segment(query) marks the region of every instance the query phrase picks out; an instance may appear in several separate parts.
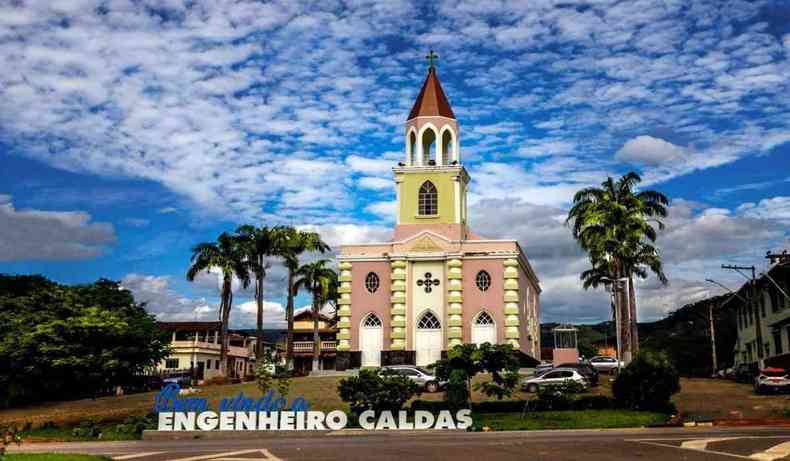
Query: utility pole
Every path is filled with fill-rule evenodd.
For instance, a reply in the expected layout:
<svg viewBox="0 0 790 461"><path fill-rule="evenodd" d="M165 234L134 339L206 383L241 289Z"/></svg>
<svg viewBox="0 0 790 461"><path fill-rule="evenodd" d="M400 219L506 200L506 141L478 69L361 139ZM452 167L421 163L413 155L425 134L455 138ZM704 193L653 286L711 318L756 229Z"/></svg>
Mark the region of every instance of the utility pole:
<svg viewBox="0 0 790 461"><path fill-rule="evenodd" d="M749 295L749 309L753 310L755 325L757 357L758 362L762 362L765 348L762 337L761 324L761 313L759 307L759 303L756 302L756 270L755 266L744 266L723 264L721 269L736 271L749 281L750 288ZM751 271L751 279L741 271L746 270Z"/></svg>
<svg viewBox="0 0 790 461"><path fill-rule="evenodd" d="M713 303L709 301L708 308L709 326L711 342L712 350L712 363L713 367L712 370L712 374L715 375L718 368L716 346L715 332L713 312Z"/></svg>

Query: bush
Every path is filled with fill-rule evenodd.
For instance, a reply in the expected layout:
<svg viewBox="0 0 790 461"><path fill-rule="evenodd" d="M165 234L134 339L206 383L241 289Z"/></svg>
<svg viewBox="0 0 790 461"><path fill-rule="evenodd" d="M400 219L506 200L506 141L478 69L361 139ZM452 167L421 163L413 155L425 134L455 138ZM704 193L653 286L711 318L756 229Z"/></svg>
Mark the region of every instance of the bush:
<svg viewBox="0 0 790 461"><path fill-rule="evenodd" d="M412 402L409 408L411 412L422 411L427 411L436 414L441 411L446 410L451 410L448 401L436 400L421 400L417 399Z"/></svg>
<svg viewBox="0 0 790 461"><path fill-rule="evenodd" d="M78 427L73 428L72 433L73 437L84 438L97 438L101 435L101 430L99 426L96 421L91 420L87 420L81 422Z"/></svg>
<svg viewBox="0 0 790 461"><path fill-rule="evenodd" d="M502 413L521 412L526 404L526 400L498 400L496 401L484 401L472 404L472 410L476 413Z"/></svg>
<svg viewBox="0 0 790 461"><path fill-rule="evenodd" d="M581 396L574 401L574 410L597 410L612 409L616 407L615 401L611 397L600 395L591 395L587 396Z"/></svg>
<svg viewBox="0 0 790 461"><path fill-rule="evenodd" d="M156 427L154 418L150 416L128 416L122 423L115 426L114 431L117 434L133 436L139 438L144 430L149 429L155 429Z"/></svg>
<svg viewBox="0 0 790 461"><path fill-rule="evenodd" d="M671 412L673 408L670 400L671 396L680 390L679 375L665 354L649 352L640 352L631 363L620 372L613 385L613 395L618 405L624 408L647 411Z"/></svg>
<svg viewBox="0 0 790 461"><path fill-rule="evenodd" d="M452 369L449 374L449 378L445 395L445 399L450 409L456 411L463 408L467 408L469 404L469 392L467 386L467 376L463 369Z"/></svg>
<svg viewBox="0 0 790 461"><path fill-rule="evenodd" d="M404 376L399 375L383 370L368 370L362 369L358 376L354 376L341 380L338 386L338 392L341 399L349 405L352 412L357 416L365 410L373 410L377 412L386 411L396 412L402 409L403 405L414 396L420 394L420 389L418 385Z"/></svg>

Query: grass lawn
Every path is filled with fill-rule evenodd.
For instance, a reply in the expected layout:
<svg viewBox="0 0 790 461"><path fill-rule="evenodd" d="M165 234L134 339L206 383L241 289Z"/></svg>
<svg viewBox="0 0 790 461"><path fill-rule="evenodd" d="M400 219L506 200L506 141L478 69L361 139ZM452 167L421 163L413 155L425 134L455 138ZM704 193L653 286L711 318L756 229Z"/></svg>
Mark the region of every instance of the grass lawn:
<svg viewBox="0 0 790 461"><path fill-rule="evenodd" d="M681 383L681 392L672 398L680 413L689 419L723 418L735 411L745 418L782 417L790 406L789 396L755 395L750 385L721 380L682 378ZM19 408L0 410L0 426L10 424L23 425L30 423L35 427L49 421L61 427L73 426L84 420L93 420L108 428L130 415L143 416L151 412L155 393L144 393L125 396L62 402L51 402ZM338 377L305 377L292 379L291 397L304 396L311 405L311 409L329 411L338 409L348 411L347 405L340 400L337 394ZM207 397L211 406L216 409L221 398L236 396L240 391L253 398L261 396L254 382L231 385L201 387L196 395ZM32 432L35 437L75 440L68 429L54 428ZM611 395L611 384L608 376L601 375L601 385L591 390L591 394ZM443 393L423 394L419 398L425 400L439 400L443 398ZM515 392L513 399L535 398L533 394ZM473 391L472 401L486 400L484 395ZM102 438L113 440L112 431L105 430ZM641 425L648 424L638 421L627 425ZM556 424L577 424L557 422Z"/></svg>
<svg viewBox="0 0 790 461"><path fill-rule="evenodd" d="M42 453L40 454L8 454L3 457L3 461L109 461L110 458L102 456L75 454L54 454Z"/></svg>
<svg viewBox="0 0 790 461"><path fill-rule="evenodd" d="M640 412L627 410L586 410L584 411L559 411L537 412L528 413L522 418L520 413L501 413L479 414L472 415L476 426L482 427L487 426L494 430L525 430L560 429L611 428L638 427L663 423L667 420L667 416L659 413Z"/></svg>

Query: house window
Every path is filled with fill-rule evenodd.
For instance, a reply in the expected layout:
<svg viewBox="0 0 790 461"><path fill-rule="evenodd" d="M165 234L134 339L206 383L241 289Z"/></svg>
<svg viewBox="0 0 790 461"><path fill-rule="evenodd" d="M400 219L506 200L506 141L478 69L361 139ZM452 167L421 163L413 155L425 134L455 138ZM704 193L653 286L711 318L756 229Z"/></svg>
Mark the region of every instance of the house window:
<svg viewBox="0 0 790 461"><path fill-rule="evenodd" d="M372 293L376 292L379 287L380 281L378 276L373 271L367 274L365 281L365 286L368 292Z"/></svg>
<svg viewBox="0 0 790 461"><path fill-rule="evenodd" d="M418 200L418 214L422 216L432 216L438 214L438 194L435 185L429 181L425 181L419 189Z"/></svg>
<svg viewBox="0 0 790 461"><path fill-rule="evenodd" d="M783 347L781 339L781 330L776 330L773 332L774 346L776 355L782 354L783 352Z"/></svg>
<svg viewBox="0 0 790 461"><path fill-rule="evenodd" d="M175 358L177 359L167 359L165 363L165 368L170 369L178 369L179 367L179 359Z"/></svg>
<svg viewBox="0 0 790 461"><path fill-rule="evenodd" d="M491 277L486 271L482 270L477 273L476 279L476 284L478 288L482 291L487 291L490 286L491 282Z"/></svg>

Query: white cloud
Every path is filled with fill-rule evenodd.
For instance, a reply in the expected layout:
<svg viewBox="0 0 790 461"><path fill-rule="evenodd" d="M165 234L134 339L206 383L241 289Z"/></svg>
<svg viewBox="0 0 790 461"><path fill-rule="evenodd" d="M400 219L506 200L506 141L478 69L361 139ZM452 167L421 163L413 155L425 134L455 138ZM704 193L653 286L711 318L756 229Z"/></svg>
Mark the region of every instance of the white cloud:
<svg viewBox="0 0 790 461"><path fill-rule="evenodd" d="M372 203L366 207L366 210L381 217L383 219L387 221L394 221L396 216L397 210L397 201L388 201L384 202L376 202Z"/></svg>
<svg viewBox="0 0 790 461"><path fill-rule="evenodd" d="M663 139L645 135L641 135L629 140L616 152L615 156L618 160L631 163L635 163L647 165L658 165L676 161L683 158L686 154L685 149L679 146L673 144Z"/></svg>
<svg viewBox="0 0 790 461"><path fill-rule="evenodd" d="M379 190L391 190L394 186L394 182L390 179L381 178L373 177L361 177L356 183L357 187L366 189Z"/></svg>
<svg viewBox="0 0 790 461"><path fill-rule="evenodd" d="M388 159L376 158L377 159L363 157L356 155L349 155L345 160L348 167L352 172L375 176L392 176L392 169L395 165L392 159Z"/></svg>
<svg viewBox="0 0 790 461"><path fill-rule="evenodd" d="M182 295L171 287L171 277L129 273L122 279L121 286L131 291L137 303L145 303L147 311L156 316L158 320L169 321L210 320L216 319L217 313L217 305L210 305L205 298L193 299Z"/></svg>
<svg viewBox="0 0 790 461"><path fill-rule="evenodd" d="M778 196L761 200L757 203L745 203L737 208L738 213L748 217L765 219L778 221L786 225L790 225L790 196Z"/></svg>
<svg viewBox="0 0 790 461"><path fill-rule="evenodd" d="M92 258L102 255L108 246L115 243L116 239L113 227L110 223L93 222L90 214L80 211L46 211L33 209L17 210L11 201L11 196L0 194L0 261L47 260L71 260Z"/></svg>
<svg viewBox="0 0 790 461"><path fill-rule="evenodd" d="M242 327L253 328L257 321L257 302L253 300L238 304L234 307L231 316L231 321L237 328ZM264 329L280 329L286 327L285 309L283 305L279 303L270 301L264 301L263 308L263 319Z"/></svg>

